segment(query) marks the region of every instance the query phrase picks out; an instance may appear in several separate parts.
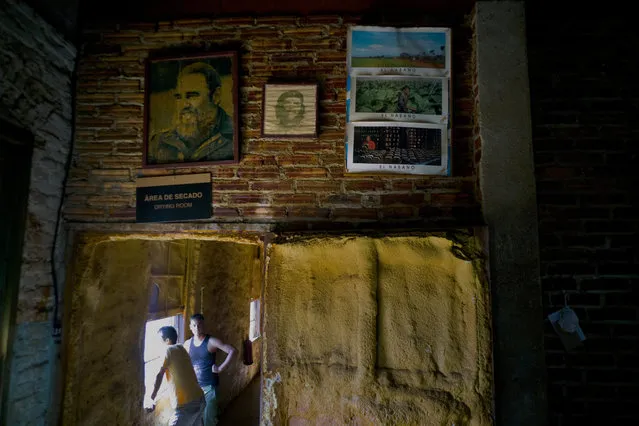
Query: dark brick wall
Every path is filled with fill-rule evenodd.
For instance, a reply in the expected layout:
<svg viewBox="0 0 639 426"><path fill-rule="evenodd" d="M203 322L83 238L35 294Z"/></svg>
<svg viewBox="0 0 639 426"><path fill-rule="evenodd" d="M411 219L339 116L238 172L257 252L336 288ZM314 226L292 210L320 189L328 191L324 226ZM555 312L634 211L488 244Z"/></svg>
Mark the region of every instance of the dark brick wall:
<svg viewBox="0 0 639 426"><path fill-rule="evenodd" d="M546 327L546 355L548 378L550 425L584 424L639 424L639 376L639 280L637 238L639 229L637 194L637 145L639 141L639 82L637 78L639 35L635 24L618 9L615 16L603 9L589 11L579 10L562 11L537 5L527 9L530 77L534 147L536 165L543 296L546 315L562 307L566 292L570 304L578 313L587 337L583 347L566 353L548 323Z"/></svg>
<svg viewBox="0 0 639 426"><path fill-rule="evenodd" d="M344 173L344 155L346 80L346 45L347 25L360 19L335 15L252 17L180 20L170 22L86 25L79 57L76 105L76 136L64 210L65 220L73 222L135 222L135 184L137 177L161 174L175 174L211 171L214 181L212 222L267 222L289 227L307 227L336 228L375 223L391 226L408 223L441 226L480 223L480 205L475 195L476 171L473 161L473 143L471 77L469 72L472 34L464 14L438 24L453 27L453 139L452 177L407 175L377 176ZM144 76L144 63L149 55L167 48L213 50L238 45L240 52L240 163L235 165L158 170L142 169ZM319 137L315 139L284 140L260 137L263 83L278 78L295 78L320 83Z"/></svg>

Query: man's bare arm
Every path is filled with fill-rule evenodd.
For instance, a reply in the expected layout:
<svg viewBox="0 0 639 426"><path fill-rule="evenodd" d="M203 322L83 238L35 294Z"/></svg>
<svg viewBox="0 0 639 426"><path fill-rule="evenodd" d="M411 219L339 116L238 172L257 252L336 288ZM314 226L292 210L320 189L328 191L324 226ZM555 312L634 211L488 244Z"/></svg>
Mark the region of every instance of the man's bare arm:
<svg viewBox="0 0 639 426"><path fill-rule="evenodd" d="M150 397L153 401L157 395L158 392L162 382L166 369L163 366L158 373L155 381L153 391L150 396Z"/></svg>
<svg viewBox="0 0 639 426"><path fill-rule="evenodd" d="M226 358L223 363L218 366L213 365L212 370L213 373L219 373L225 370L233 360L237 352L237 351L232 345L225 343L218 339L211 337L208 342L208 349L211 353L217 349L219 349L227 353Z"/></svg>

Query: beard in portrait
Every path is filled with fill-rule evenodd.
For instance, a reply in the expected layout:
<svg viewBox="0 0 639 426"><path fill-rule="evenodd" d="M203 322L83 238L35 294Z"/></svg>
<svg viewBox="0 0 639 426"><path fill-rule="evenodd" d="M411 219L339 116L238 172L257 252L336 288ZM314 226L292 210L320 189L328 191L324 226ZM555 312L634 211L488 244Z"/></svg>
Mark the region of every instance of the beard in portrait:
<svg viewBox="0 0 639 426"><path fill-rule="evenodd" d="M222 86L220 76L212 66L204 62L197 62L187 66L181 70L178 76L175 88L172 92L174 107L173 126L154 135L152 139L152 146L156 147L155 163L233 160L234 155L233 144L233 120L220 105Z"/></svg>

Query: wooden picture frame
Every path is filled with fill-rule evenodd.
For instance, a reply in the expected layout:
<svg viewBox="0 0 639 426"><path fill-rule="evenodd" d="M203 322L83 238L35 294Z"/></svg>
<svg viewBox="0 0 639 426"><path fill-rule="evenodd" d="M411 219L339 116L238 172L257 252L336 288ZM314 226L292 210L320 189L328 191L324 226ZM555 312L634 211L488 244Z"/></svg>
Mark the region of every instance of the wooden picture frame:
<svg viewBox="0 0 639 426"><path fill-rule="evenodd" d="M262 137L291 138L315 138L318 134L318 83L268 83L264 85L263 98Z"/></svg>
<svg viewBox="0 0 639 426"><path fill-rule="evenodd" d="M169 168L229 164L239 163L239 103L238 52L226 51L171 57L149 58L146 63L143 168Z"/></svg>

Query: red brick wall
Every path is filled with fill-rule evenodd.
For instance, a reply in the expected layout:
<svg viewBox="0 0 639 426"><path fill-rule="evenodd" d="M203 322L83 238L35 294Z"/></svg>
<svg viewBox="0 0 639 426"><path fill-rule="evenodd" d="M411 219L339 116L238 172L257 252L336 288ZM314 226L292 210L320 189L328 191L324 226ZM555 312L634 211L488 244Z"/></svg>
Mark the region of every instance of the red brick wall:
<svg viewBox="0 0 639 426"><path fill-rule="evenodd" d="M314 16L303 18L292 17L207 19L139 24L87 26L79 62L77 94L77 120L73 162L68 183L64 214L68 221L135 221L135 181L138 176L209 171L213 174L214 222L392 222L405 221L465 224L478 222L480 216L475 194L475 169L473 161L471 78L469 72L471 31L461 15L456 22L441 22L442 26L453 26L454 58L453 177L370 176L344 175L346 44L347 24L357 20L336 16ZM214 49L231 45L240 49L240 90L241 162L237 165L168 170L142 170L143 101L144 97L144 63L150 52L167 49L191 48ZM260 138L262 111L262 85L270 79L293 76L319 82L320 86L319 139L286 141Z"/></svg>
<svg viewBox="0 0 639 426"><path fill-rule="evenodd" d="M634 18L615 17L606 9L561 11L553 9L528 8L529 57L539 213L542 282L546 314L560 309L564 302L564 291L569 297L568 303L577 311L587 338L582 348L567 353L548 324L546 338L550 425L589 424L639 424L639 374L637 368L639 357L639 226L637 149L639 101L639 86L635 71L639 65L636 49L638 40Z"/></svg>

